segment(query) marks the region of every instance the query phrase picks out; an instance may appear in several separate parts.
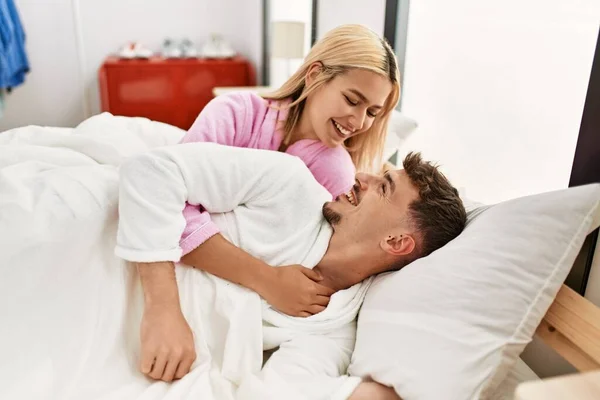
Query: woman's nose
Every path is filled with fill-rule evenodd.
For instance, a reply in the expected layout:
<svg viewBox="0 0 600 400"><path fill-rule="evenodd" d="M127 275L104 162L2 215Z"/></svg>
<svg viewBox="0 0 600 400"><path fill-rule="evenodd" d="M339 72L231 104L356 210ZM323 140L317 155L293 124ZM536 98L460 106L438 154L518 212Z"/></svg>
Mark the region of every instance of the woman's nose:
<svg viewBox="0 0 600 400"><path fill-rule="evenodd" d="M360 131L363 129L365 118L365 114L361 111L356 111L352 116L349 121L351 126L349 127L351 128L355 131Z"/></svg>

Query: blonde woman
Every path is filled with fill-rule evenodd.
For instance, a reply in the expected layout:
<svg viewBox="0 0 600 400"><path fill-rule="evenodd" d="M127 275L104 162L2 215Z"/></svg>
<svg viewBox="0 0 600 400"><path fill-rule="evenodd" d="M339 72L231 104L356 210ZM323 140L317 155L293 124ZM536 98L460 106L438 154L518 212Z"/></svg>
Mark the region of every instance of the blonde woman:
<svg viewBox="0 0 600 400"><path fill-rule="evenodd" d="M264 98L249 92L241 92L217 97L206 106L181 142L214 142L226 145L280 151L299 157L307 166L316 179L335 198L348 192L353 185L356 170L367 170L380 161L390 115L398 101L400 92L397 60L388 43L366 27L358 25L343 25L329 32L316 43L297 72L280 88ZM188 204L184 212L186 226L180 242L184 263L255 291L275 309L293 316L308 316L322 311L327 305L334 290L318 283L322 279L316 272L298 265L286 266L271 266L241 250L226 240L204 210ZM170 380L180 378L187 373L195 358L192 333L180 309L173 262L137 264L147 302L143 317L141 335L142 346L141 370L154 379Z"/></svg>

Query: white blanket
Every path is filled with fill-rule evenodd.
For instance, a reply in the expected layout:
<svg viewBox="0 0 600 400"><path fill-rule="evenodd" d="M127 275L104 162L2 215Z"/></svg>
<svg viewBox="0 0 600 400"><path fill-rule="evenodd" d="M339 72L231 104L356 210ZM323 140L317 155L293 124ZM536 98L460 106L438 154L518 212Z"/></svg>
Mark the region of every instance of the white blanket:
<svg viewBox="0 0 600 400"><path fill-rule="evenodd" d="M173 384L151 381L138 372L139 326L142 311L141 290L135 270L114 255L117 224L118 167L125 158L150 148L177 143L184 132L170 126L141 119L123 118L104 114L90 119L73 129L26 127L0 134L0 322L0 373L3 383L0 387L0 398L47 399L210 399L265 398L269 392L280 398L287 388L276 386L278 371L261 371L263 338L261 299L255 293L196 270L178 266L177 275L183 312L195 335L197 359L190 374ZM341 330L345 348L331 350L332 354L342 353L343 361L334 360L331 366L317 357L327 355L325 347L313 360L325 374L343 374L353 346L354 325L347 322L355 317L368 284L337 296L349 296ZM342 381L333 392L344 399L358 383L356 378ZM302 323L272 313L272 322L302 331ZM318 348L320 336L303 335L297 342ZM305 398L290 391L284 398ZM334 340L324 335L322 340L327 346ZM264 388L265 381L274 386Z"/></svg>

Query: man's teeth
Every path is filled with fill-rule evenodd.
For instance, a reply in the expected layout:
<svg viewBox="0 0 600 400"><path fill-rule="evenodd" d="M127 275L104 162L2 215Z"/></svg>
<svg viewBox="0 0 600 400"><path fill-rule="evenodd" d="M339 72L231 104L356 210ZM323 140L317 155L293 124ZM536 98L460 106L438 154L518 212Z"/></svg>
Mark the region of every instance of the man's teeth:
<svg viewBox="0 0 600 400"><path fill-rule="evenodd" d="M356 198L353 192L352 191L348 193L347 192L346 196L348 200L352 205L356 206L357 204Z"/></svg>
<svg viewBox="0 0 600 400"><path fill-rule="evenodd" d="M338 123L335 120L334 123L338 130L344 135L346 135L346 136L351 134L351 131L350 131L346 129Z"/></svg>

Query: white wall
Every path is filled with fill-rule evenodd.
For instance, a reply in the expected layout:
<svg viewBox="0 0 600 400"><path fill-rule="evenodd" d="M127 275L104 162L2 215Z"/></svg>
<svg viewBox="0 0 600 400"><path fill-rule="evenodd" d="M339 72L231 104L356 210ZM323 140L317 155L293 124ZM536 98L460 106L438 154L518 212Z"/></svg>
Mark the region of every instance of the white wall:
<svg viewBox="0 0 600 400"><path fill-rule="evenodd" d="M507 0L500 2L484 2L477 0L420 0L410 4L402 111L419 122L419 128L404 146L406 150L421 150L426 158L439 161L445 171L458 187L465 189L467 197L489 203L534 193L567 187L588 83L600 15L600 2L593 0L562 1L556 0Z"/></svg>
<svg viewBox="0 0 600 400"><path fill-rule="evenodd" d="M0 131L14 127L29 124L60 126L74 126L88 116L100 111L97 78L97 72L104 58L129 41L139 40L154 50L159 50L164 37L179 38L188 37L199 45L214 31L224 35L238 52L250 59L259 72L261 68L262 40L262 0L221 0L217 1L203 0L60 0L16 0L27 36L27 47L32 69L24 86L18 88L7 98L5 114L0 121Z"/></svg>
<svg viewBox="0 0 600 400"><path fill-rule="evenodd" d="M81 121L84 115L82 97L83 77L79 68L72 2L68 0L58 0L51 2L44 0L17 0L16 2L26 34L26 42L31 71L27 76L25 84L16 88L6 99L4 115L0 120L0 131L10 128L29 124L44 125L64 125L71 126Z"/></svg>
<svg viewBox="0 0 600 400"><path fill-rule="evenodd" d="M321 37L328 31L340 25L353 23L365 25L377 33L383 36L384 29L385 9L385 0L320 0L319 3L317 36Z"/></svg>

